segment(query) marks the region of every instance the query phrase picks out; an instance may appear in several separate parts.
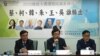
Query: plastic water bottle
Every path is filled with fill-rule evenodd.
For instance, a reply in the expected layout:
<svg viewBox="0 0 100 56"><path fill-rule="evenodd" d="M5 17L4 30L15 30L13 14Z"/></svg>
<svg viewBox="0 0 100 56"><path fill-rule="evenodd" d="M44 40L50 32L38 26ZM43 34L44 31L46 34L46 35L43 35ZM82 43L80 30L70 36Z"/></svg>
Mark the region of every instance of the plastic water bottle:
<svg viewBox="0 0 100 56"><path fill-rule="evenodd" d="M58 50L59 50L59 45L57 41L55 44L55 49Z"/></svg>

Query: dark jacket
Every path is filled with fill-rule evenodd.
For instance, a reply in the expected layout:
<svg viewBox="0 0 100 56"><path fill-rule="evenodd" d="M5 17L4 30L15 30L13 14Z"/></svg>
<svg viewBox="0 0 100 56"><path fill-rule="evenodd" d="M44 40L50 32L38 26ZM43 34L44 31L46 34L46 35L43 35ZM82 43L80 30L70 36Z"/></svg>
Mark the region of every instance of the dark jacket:
<svg viewBox="0 0 100 56"><path fill-rule="evenodd" d="M51 38L47 40L47 49L51 51L49 52L53 52L54 46L53 47L54 40L55 39ZM62 38L60 38L58 39L59 43L58 41L59 46L59 50L64 50L64 47L66 47L66 44L64 39Z"/></svg>
<svg viewBox="0 0 100 56"><path fill-rule="evenodd" d="M92 39L88 39L90 40L86 42L85 43L83 39L79 39L81 40L78 40L77 45L77 50L76 54L80 54L80 50L82 49L86 49L86 47L90 47L90 49L96 51L96 45L94 40Z"/></svg>
<svg viewBox="0 0 100 56"><path fill-rule="evenodd" d="M55 24L55 26L53 26L53 29L58 29L58 28ZM59 30L60 28L61 30L61 26L59 26Z"/></svg>
<svg viewBox="0 0 100 56"><path fill-rule="evenodd" d="M19 53L21 48L23 48L23 44L21 39L20 39L16 41L15 44L15 53ZM29 38L25 44L26 49L29 50L33 50L34 48L32 39L31 41Z"/></svg>

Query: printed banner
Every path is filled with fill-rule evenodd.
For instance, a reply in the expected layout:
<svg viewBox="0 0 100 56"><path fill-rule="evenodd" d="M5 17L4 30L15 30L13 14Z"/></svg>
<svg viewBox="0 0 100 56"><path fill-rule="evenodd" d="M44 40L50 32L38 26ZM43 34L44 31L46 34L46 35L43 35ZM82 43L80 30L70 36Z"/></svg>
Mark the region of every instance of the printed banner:
<svg viewBox="0 0 100 56"><path fill-rule="evenodd" d="M91 32L91 36L94 37L98 36L99 32L99 28L98 26L99 20L98 22L99 18L99 5L98 1L100 0L0 0L0 38L19 38L19 32L22 30L27 30L29 33L29 37L32 38L48 38L52 36L51 33L52 29L56 29L56 28L60 30L61 32L61 37L71 38L82 37L82 31L85 30L89 30Z"/></svg>

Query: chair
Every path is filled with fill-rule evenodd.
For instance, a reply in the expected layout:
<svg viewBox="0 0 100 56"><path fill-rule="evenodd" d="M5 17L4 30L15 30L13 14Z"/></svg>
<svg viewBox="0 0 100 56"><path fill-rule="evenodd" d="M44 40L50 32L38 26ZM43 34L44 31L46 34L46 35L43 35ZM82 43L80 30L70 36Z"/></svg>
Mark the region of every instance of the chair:
<svg viewBox="0 0 100 56"><path fill-rule="evenodd" d="M47 49L47 41L44 41L45 52Z"/></svg>
<svg viewBox="0 0 100 56"><path fill-rule="evenodd" d="M33 40L34 51L35 50L37 50L38 45L38 41L37 40Z"/></svg>

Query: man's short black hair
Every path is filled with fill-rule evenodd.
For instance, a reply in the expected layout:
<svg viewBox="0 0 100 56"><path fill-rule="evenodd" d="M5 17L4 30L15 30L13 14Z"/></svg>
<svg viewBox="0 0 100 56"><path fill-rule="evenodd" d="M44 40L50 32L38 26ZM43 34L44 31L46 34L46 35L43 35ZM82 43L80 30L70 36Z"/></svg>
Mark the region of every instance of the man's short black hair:
<svg viewBox="0 0 100 56"><path fill-rule="evenodd" d="M22 20L18 21L21 22L25 22Z"/></svg>
<svg viewBox="0 0 100 56"><path fill-rule="evenodd" d="M85 33L89 33L90 35L90 31L86 30L85 29L82 33L83 36Z"/></svg>
<svg viewBox="0 0 100 56"><path fill-rule="evenodd" d="M27 32L29 31L23 30L21 31L20 32L20 36L25 33L29 33Z"/></svg>
<svg viewBox="0 0 100 56"><path fill-rule="evenodd" d="M52 36L54 33L55 32L59 31L60 34L60 30L58 29L53 29L52 32Z"/></svg>

